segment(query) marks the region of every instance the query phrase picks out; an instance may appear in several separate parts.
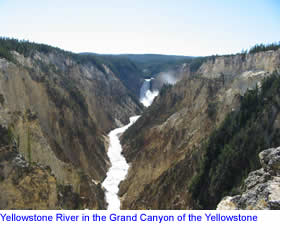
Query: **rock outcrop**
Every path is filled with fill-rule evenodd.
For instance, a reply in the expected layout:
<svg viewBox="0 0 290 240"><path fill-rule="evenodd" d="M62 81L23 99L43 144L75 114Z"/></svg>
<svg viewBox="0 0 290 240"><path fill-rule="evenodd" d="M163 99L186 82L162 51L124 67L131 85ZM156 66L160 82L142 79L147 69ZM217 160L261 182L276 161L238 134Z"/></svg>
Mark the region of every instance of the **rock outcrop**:
<svg viewBox="0 0 290 240"><path fill-rule="evenodd" d="M243 191L240 195L232 196L228 196L224 197L217 207L217 210L275 210L280 209L280 147L265 150L259 154L259 157L262 168L258 170L251 172L245 180L244 182Z"/></svg>

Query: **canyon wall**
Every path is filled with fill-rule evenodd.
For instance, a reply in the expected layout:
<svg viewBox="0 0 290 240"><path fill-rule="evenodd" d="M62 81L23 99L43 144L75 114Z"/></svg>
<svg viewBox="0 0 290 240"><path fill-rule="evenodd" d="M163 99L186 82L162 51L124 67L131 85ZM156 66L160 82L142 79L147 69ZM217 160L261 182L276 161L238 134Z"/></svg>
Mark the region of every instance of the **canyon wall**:
<svg viewBox="0 0 290 240"><path fill-rule="evenodd" d="M257 96L265 78L280 68L280 50L274 51L259 52L254 54L241 54L226 56L215 56L207 58L197 69L188 65L189 69L195 69L184 76L176 85L163 87L152 105L147 109L136 123L126 131L122 137L123 150L130 167L127 178L121 184L119 193L122 199L122 209L198 209L215 208L220 197L228 191L241 183L242 175L247 174L241 171L231 186L226 186L222 180L219 184L224 184L225 189L224 193L217 193L216 187L207 182L206 177L216 177L216 167L220 167L220 163L216 163L212 160L204 160L211 139L215 139L214 135L224 123L229 114L234 118L245 112L244 108L240 110L242 102L250 98L252 90ZM272 92L271 98L259 97L262 109L253 121L258 129L262 118L266 119L266 126L269 130L265 137L268 141L262 146L273 144L273 135L279 132L279 120L280 114L279 89L275 88L276 93ZM253 160L253 166L249 167L250 163L245 164L245 169L252 168L258 168L258 164ZM231 169L218 170L223 174L227 174ZM266 84L272 84L273 80L269 79ZM204 166L212 170L207 173ZM248 121L247 114L244 121ZM209 202L203 199L210 198ZM267 93L266 89L263 94Z"/></svg>
<svg viewBox="0 0 290 240"><path fill-rule="evenodd" d="M128 122L130 116L140 114L143 107L133 95L124 85L117 72L112 70L107 62L103 63L93 57L79 56L55 48L49 47L42 49L42 45L28 45L36 48L27 53L20 51L9 51L14 60L0 57L0 125L12 132L17 148L29 164L38 164L49 167L58 185L59 192L65 201L70 202L75 194L82 201L73 207L82 208L105 208L104 195L99 183L104 179L109 165L108 158L106 153L108 145L107 133L112 129ZM141 81L139 72L136 68L130 74L136 77L135 81ZM8 209L12 200L7 195ZM71 209L73 204L68 204L67 208ZM30 205L34 208L38 208L37 205ZM66 208L65 203L61 206ZM52 208L57 205L51 204Z"/></svg>

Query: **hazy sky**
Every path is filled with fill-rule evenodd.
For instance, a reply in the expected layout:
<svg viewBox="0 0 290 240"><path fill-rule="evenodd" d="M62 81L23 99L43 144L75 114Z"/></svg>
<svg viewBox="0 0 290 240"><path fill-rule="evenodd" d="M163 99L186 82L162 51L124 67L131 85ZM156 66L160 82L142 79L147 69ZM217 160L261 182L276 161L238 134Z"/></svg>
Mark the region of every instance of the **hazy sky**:
<svg viewBox="0 0 290 240"><path fill-rule="evenodd" d="M75 52L118 53L155 53L185 55L197 56L217 54L235 53L261 42L267 43L280 41L280 0L274 0L93 0L9 0L0 0L0 36L13 37L51 45Z"/></svg>

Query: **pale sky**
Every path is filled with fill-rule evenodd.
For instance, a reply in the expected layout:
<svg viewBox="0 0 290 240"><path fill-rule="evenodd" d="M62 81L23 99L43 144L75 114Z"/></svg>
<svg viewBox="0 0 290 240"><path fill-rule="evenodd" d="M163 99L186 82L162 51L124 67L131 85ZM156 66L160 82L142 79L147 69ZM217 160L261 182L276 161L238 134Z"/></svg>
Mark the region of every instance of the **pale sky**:
<svg viewBox="0 0 290 240"><path fill-rule="evenodd" d="M50 0L46 1L34 0L0 0L0 36L28 40L40 43L44 43L74 52L88 52L117 54L122 53L153 53L198 56L235 53L259 43L270 43L280 41L280 0L198 0L90 0Z"/></svg>

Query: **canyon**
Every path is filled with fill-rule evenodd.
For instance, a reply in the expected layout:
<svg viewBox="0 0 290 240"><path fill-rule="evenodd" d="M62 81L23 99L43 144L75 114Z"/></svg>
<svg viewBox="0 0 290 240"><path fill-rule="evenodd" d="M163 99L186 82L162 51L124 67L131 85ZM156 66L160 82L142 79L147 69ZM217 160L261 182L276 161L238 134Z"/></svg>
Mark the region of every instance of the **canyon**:
<svg viewBox="0 0 290 240"><path fill-rule="evenodd" d="M242 185L249 173L260 168L258 153L268 148L280 146L280 49L221 56L193 57L150 55L101 55L89 53L75 54L45 45L1 38L0 45L5 51L0 52L0 189L0 209L209 209L214 209L225 196L242 194Z"/></svg>

